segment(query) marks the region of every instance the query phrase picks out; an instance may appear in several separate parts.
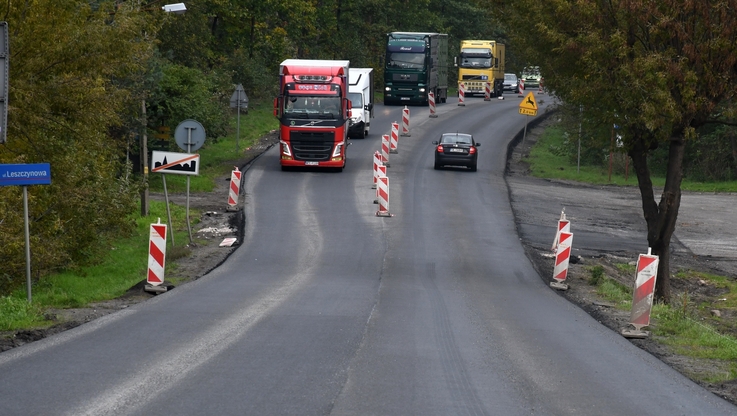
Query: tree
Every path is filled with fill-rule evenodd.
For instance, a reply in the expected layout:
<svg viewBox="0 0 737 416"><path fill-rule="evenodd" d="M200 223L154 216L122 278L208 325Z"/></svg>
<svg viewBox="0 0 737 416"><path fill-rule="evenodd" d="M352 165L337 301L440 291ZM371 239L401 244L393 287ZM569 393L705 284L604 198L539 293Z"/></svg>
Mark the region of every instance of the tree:
<svg viewBox="0 0 737 416"><path fill-rule="evenodd" d="M8 142L0 147L0 163L51 163L52 185L29 188L30 225L33 251L33 269L40 274L86 262L102 251L109 236L123 234L132 229L131 213L135 203L135 186L125 174L124 147L127 137L115 138L109 133L121 124L121 115L129 101L129 91L115 85L115 81L135 72L152 50L150 43L141 41L141 28L147 25L141 15L122 12L112 16L113 9L72 0L37 0L0 5L0 12L8 23L11 54L8 127ZM21 191L13 187L1 187L0 194L0 260L3 275L0 290L8 290L24 281L23 224Z"/></svg>
<svg viewBox="0 0 737 416"><path fill-rule="evenodd" d="M649 245L660 258L656 291L656 297L666 302L670 301L670 279L669 250L680 204L685 142L700 140L695 130L707 123L723 122L734 115L735 107L728 105L737 92L737 15L731 12L737 5L737 0L629 0L605 2L590 0L554 0L543 2L519 0L503 5L513 39L543 68L547 88L567 102L582 105L585 110L610 123L617 123L624 133L625 145L638 179ZM668 162L665 185L657 202L648 165L648 155L660 146L668 148Z"/></svg>

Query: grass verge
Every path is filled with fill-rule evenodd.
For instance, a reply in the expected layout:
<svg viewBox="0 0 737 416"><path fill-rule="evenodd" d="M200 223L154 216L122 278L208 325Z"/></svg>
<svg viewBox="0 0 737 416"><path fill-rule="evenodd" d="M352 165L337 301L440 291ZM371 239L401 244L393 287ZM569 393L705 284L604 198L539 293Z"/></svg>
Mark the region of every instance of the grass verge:
<svg viewBox="0 0 737 416"><path fill-rule="evenodd" d="M0 299L0 331L9 331L47 327L53 323L45 317L47 310L54 308L58 309L86 307L90 304L116 298L122 295L133 286L145 279L147 267L149 230L150 224L155 223L160 219L163 224L168 220L164 202L150 201L150 214L146 217L135 216L137 227L131 236L109 242L110 252L97 264L51 275L32 287L32 302L28 303L26 287ZM233 167L226 162L238 159L238 154L254 144L261 136L278 127L278 122L273 116L270 105L252 103L248 116L241 114L240 136L236 137L236 114L232 118L233 134L206 143L199 151L202 163L199 176L191 177L190 192L210 191L214 188L216 178L229 172ZM182 242L188 239L185 208L170 203L175 242ZM180 245L171 247L171 239L167 239L167 270L176 266L176 259L187 255L187 248ZM167 191L172 192L186 192L186 178L182 175L167 175ZM155 175L151 175L151 190L163 191L163 182ZM191 225L195 225L201 213L190 209Z"/></svg>

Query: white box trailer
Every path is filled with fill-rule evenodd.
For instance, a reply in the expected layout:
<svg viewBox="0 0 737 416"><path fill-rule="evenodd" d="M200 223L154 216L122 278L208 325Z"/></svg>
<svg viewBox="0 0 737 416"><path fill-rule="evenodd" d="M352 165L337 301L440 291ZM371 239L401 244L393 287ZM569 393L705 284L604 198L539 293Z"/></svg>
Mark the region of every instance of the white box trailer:
<svg viewBox="0 0 737 416"><path fill-rule="evenodd" d="M348 97L352 104L352 114L348 133L350 137L363 138L369 134L370 126L370 121L374 116L374 93L373 68L349 68L349 92Z"/></svg>

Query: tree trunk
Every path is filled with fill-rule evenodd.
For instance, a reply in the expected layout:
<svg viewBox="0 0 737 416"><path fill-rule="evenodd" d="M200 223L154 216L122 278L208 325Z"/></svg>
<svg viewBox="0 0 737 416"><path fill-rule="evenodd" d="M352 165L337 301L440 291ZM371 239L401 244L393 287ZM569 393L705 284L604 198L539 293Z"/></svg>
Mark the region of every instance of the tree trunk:
<svg viewBox="0 0 737 416"><path fill-rule="evenodd" d="M672 138L669 142L669 151L666 181L659 204L656 205L650 174L647 163L649 148L647 148L646 141L641 139L635 141L636 145L629 153L633 161L633 168L637 176L642 202L644 216L647 224L647 238L653 254L659 256L659 263L655 293L655 298L666 303L670 303L670 269L669 255L670 241L675 229L678 212L680 206L683 159L686 146L681 138Z"/></svg>

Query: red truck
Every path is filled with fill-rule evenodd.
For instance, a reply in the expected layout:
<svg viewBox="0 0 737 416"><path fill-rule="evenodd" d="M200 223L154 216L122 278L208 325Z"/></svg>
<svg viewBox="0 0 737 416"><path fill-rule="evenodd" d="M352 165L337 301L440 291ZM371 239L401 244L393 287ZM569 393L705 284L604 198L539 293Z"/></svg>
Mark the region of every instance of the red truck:
<svg viewBox="0 0 737 416"><path fill-rule="evenodd" d="M295 167L312 167L327 168L342 171L345 166L351 108L348 92L349 60L313 60L289 59L281 62L279 78L279 94L274 103L274 114L280 121L280 163L283 171Z"/></svg>

